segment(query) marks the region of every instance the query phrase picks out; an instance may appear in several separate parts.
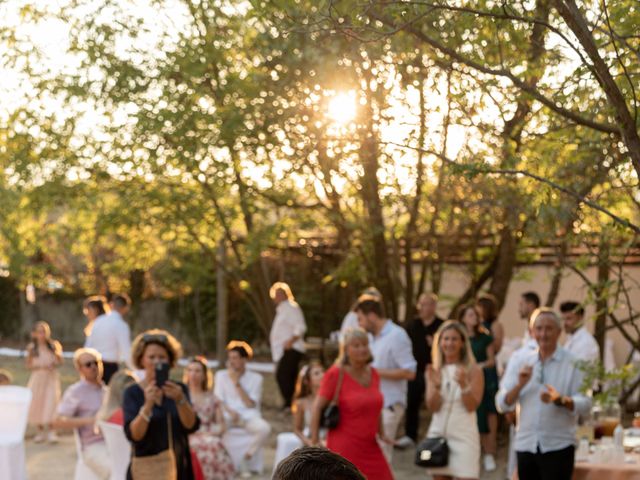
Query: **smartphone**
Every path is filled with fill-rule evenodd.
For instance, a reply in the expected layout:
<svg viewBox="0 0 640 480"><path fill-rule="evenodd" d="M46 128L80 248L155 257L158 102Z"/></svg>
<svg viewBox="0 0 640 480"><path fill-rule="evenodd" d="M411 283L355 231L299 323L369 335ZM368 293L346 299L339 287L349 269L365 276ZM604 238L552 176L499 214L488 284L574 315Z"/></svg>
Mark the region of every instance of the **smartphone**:
<svg viewBox="0 0 640 480"><path fill-rule="evenodd" d="M155 364L155 382L158 387L162 387L166 382L169 378L169 364L165 362L160 362Z"/></svg>

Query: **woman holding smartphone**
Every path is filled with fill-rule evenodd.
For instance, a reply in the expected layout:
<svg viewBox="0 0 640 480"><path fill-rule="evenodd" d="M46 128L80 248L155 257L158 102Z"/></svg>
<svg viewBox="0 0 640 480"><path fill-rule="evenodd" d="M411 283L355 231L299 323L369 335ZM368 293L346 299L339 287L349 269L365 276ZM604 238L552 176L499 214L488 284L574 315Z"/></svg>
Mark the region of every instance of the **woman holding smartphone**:
<svg viewBox="0 0 640 480"><path fill-rule="evenodd" d="M187 435L194 432L199 428L199 420L190 403L187 387L183 384L168 379L169 370L174 367L181 353L181 345L174 337L164 330L154 329L145 332L137 336L132 345L132 361L135 367L145 371L145 379L129 387L124 392L123 405L125 434L133 446L133 456L127 479L152 478L159 480L172 477L181 480L193 479L193 473ZM175 475L169 476L160 466L172 461L175 463ZM151 473L155 469L159 469L158 474Z"/></svg>

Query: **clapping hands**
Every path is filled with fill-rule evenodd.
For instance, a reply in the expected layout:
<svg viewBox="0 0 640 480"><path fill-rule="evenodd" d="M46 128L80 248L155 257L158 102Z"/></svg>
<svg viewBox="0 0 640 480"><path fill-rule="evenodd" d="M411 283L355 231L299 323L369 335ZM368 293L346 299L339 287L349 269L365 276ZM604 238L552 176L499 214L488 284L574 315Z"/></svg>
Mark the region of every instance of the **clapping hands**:
<svg viewBox="0 0 640 480"><path fill-rule="evenodd" d="M441 385L442 379L442 375L440 370L436 370L430 363L427 367L425 374L428 385L432 385L437 390L439 390Z"/></svg>

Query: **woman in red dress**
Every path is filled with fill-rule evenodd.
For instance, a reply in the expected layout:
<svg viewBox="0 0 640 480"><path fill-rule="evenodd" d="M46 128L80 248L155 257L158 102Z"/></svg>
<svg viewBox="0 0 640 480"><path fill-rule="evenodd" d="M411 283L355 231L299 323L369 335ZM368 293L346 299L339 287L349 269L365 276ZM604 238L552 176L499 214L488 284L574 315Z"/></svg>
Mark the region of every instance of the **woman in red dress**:
<svg viewBox="0 0 640 480"><path fill-rule="evenodd" d="M311 424L311 439L314 444L319 444L319 431L321 412L333 400L336 389L340 387L337 403L340 415L340 419L337 427L328 431L327 438L327 447L355 464L366 477L372 480L392 480L393 476L389 466L377 441L393 442L384 436L381 421L381 413L383 405L383 398L379 388L380 380L377 371L368 364L373 360L368 345L368 337L365 331L359 328L348 330L343 338L340 355L335 365L326 372L322 380L319 392L314 403Z"/></svg>

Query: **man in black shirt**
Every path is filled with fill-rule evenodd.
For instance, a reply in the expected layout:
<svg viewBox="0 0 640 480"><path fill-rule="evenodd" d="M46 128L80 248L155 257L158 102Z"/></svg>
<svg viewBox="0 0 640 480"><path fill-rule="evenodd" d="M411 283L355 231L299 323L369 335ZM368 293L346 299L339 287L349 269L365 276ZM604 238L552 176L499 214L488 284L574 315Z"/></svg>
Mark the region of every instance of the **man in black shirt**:
<svg viewBox="0 0 640 480"><path fill-rule="evenodd" d="M443 320L436 315L438 296L431 293L422 293L419 298L417 304L418 316L407 325L407 331L412 343L413 354L417 362L417 367L415 379L408 382L407 405L405 416L405 436L395 442L397 446L406 448L416 442L419 424L419 414L426 388L424 373L427 365L431 363L431 348L436 331L443 324Z"/></svg>

